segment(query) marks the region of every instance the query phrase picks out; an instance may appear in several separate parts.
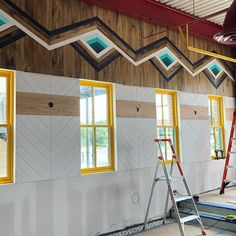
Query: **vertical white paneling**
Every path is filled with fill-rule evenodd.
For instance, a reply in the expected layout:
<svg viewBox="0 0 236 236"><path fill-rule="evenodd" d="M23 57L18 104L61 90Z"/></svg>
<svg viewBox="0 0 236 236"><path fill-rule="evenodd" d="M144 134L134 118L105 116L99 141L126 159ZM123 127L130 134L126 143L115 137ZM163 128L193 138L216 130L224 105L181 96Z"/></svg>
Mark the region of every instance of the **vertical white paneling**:
<svg viewBox="0 0 236 236"><path fill-rule="evenodd" d="M152 119L143 119L139 118L138 121L138 138L139 142L138 146L139 154L139 167L142 168L154 167L156 162L157 154L157 145L154 141L157 135L156 126L156 120Z"/></svg>
<svg viewBox="0 0 236 236"><path fill-rule="evenodd" d="M15 176L16 182L23 182L36 181L50 179L50 116L17 115L16 118L16 122L15 159ZM16 71L16 92L24 92L33 93L50 94L50 76L31 73L27 73Z"/></svg>
<svg viewBox="0 0 236 236"><path fill-rule="evenodd" d="M15 161L16 163L16 172L15 174L16 182L23 182L34 181L45 180L50 178L50 117L46 116L32 116L18 115L16 118L16 155Z"/></svg>
<svg viewBox="0 0 236 236"><path fill-rule="evenodd" d="M51 116L51 178L60 178L76 176L80 176L80 120L79 116ZM68 96L75 96L79 98L79 79L60 77L51 77L51 94L55 95Z"/></svg>
<svg viewBox="0 0 236 236"><path fill-rule="evenodd" d="M51 78L51 94L55 95L70 96L78 96L79 98L79 92L80 94L79 87L79 79L63 77L58 77L54 76L52 77Z"/></svg>
<svg viewBox="0 0 236 236"><path fill-rule="evenodd" d="M51 176L53 178L60 178L65 177L80 176L80 121L78 116L71 116L73 117L68 116L64 117L65 116L58 116L56 117L51 117Z"/></svg>
<svg viewBox="0 0 236 236"><path fill-rule="evenodd" d="M181 159L183 162L190 163L194 162L207 161L211 160L210 149L210 124L208 120L207 121L203 120L183 120L182 123L181 127L182 139L182 155Z"/></svg>
<svg viewBox="0 0 236 236"><path fill-rule="evenodd" d="M16 92L26 92L33 93L50 94L50 82L51 76L32 73L28 73L17 71L16 74Z"/></svg>
<svg viewBox="0 0 236 236"><path fill-rule="evenodd" d="M155 90L154 88L138 87L136 89L136 100L139 101L146 102L150 102L155 103Z"/></svg>
<svg viewBox="0 0 236 236"><path fill-rule="evenodd" d="M137 118L118 118L117 121L117 156L118 170L134 169L139 167L138 144Z"/></svg>
<svg viewBox="0 0 236 236"><path fill-rule="evenodd" d="M139 152L139 167L142 168L154 167L156 162L157 152L157 146L154 140L157 136L156 121L156 119L144 118L138 118L138 132L139 146L138 144ZM136 91L137 101L153 103L155 103L155 89L151 88L139 87L138 86Z"/></svg>
<svg viewBox="0 0 236 236"><path fill-rule="evenodd" d="M184 105L197 106L208 106L208 95L204 94L195 94L184 92L179 92L179 97L178 95L179 100L180 101L178 101L180 105Z"/></svg>
<svg viewBox="0 0 236 236"><path fill-rule="evenodd" d="M224 97L224 107L227 108L235 108L235 104L236 102L234 97Z"/></svg>
<svg viewBox="0 0 236 236"><path fill-rule="evenodd" d="M137 87L133 86L122 85L120 84L116 84L116 100L121 100L136 101L136 91Z"/></svg>

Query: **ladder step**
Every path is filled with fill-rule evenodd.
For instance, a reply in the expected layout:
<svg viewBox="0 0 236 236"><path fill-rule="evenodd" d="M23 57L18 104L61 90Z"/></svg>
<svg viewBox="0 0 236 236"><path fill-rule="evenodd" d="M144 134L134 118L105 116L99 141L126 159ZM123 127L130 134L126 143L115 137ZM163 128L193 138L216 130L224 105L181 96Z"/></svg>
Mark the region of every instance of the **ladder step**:
<svg viewBox="0 0 236 236"><path fill-rule="evenodd" d="M180 218L180 222L183 223L184 223L195 220L199 219L201 217L198 215L191 215L186 217Z"/></svg>
<svg viewBox="0 0 236 236"><path fill-rule="evenodd" d="M175 198L175 201L178 202L179 202L192 199L192 196L183 196L181 197Z"/></svg>
<svg viewBox="0 0 236 236"><path fill-rule="evenodd" d="M236 154L236 151L232 151L229 153L233 154Z"/></svg>
<svg viewBox="0 0 236 236"><path fill-rule="evenodd" d="M231 139L235 141L236 139L236 138L232 137L234 138Z"/></svg>
<svg viewBox="0 0 236 236"><path fill-rule="evenodd" d="M169 181L179 181L184 179L184 177L182 176L171 176L173 177L169 177ZM166 177L164 176L157 178L156 181L166 181Z"/></svg>

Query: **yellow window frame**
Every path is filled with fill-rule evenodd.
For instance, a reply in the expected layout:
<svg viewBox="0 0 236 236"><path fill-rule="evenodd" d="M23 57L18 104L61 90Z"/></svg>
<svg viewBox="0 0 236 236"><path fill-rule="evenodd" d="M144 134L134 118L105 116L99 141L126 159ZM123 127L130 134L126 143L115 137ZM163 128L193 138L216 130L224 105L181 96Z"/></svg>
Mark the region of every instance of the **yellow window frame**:
<svg viewBox="0 0 236 236"><path fill-rule="evenodd" d="M214 129L214 145L216 150L216 134L215 130L216 128L220 128L222 132L222 142L224 154L226 154L225 151L226 151L225 146L225 137L224 122L223 105L223 98L222 96L214 95L209 95L208 98L210 102L210 107L209 105L210 111L210 118L211 129ZM214 125L212 119L213 118L212 113L212 100L216 100L218 102L219 106L219 114L218 114L220 121L220 125ZM210 157L214 160L216 157L217 156L212 156Z"/></svg>
<svg viewBox="0 0 236 236"><path fill-rule="evenodd" d="M7 159L7 176L5 177L1 177L0 180L0 184L4 184L11 183L13 182L14 175L13 172L14 166L14 71L0 70L0 77L5 77L7 82L6 87L6 123L2 124L0 124L0 128L6 128L7 130L7 148L8 152Z"/></svg>
<svg viewBox="0 0 236 236"><path fill-rule="evenodd" d="M89 80L80 80L80 86L89 86L93 88L92 91L92 120L92 124L86 125L80 125L81 128L85 128L89 127L93 128L94 132L94 153L95 167L97 162L96 151L96 128L99 127L108 127L110 132L109 134L110 140L109 138L110 150L110 165L108 166L101 167L85 168L80 170L81 174L85 174L103 172L113 171L115 170L114 149L114 130L113 99L113 85L110 83L93 81ZM107 95L108 101L107 105L108 123L107 125L100 125L94 124L94 87L107 89L108 94Z"/></svg>
<svg viewBox="0 0 236 236"><path fill-rule="evenodd" d="M172 102L173 120L173 126L170 126L164 125L164 121L163 102L163 96L162 99L162 125L157 125L157 128L163 128L165 131L165 137L166 135L166 128L173 128L175 132L175 145L173 142L173 144L176 148L176 150L175 150L178 157L179 158L180 158L179 139L179 134L178 121L177 96L177 92L172 90L160 89L156 89L155 92L156 94L167 95L171 95L172 97ZM171 160L166 160L166 154L165 157L165 163L167 164L171 164ZM167 151L167 148L165 145L165 155ZM169 145L168 143L167 145Z"/></svg>

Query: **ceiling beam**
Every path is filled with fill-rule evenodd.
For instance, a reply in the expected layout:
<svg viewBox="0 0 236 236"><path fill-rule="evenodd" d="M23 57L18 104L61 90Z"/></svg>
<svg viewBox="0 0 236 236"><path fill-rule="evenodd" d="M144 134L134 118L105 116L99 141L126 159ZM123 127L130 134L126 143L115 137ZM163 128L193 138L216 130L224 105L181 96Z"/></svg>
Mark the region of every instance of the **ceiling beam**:
<svg viewBox="0 0 236 236"><path fill-rule="evenodd" d="M197 24L191 24L190 30L190 34L209 39L212 39L213 35L219 32L222 28L222 27L206 20L201 20L197 17L161 3L157 1L151 0L134 0L130 1L124 0L118 0L114 1L108 0L83 0L83 1L93 5L107 9L139 19L149 23L156 24L170 28L175 30L181 25L197 20Z"/></svg>

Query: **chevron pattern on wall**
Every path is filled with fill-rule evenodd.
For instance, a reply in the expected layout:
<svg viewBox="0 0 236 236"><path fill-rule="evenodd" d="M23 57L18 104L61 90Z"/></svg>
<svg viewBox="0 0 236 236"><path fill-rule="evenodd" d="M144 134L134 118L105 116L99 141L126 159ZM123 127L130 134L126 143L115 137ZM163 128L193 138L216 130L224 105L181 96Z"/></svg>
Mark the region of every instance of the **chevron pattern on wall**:
<svg viewBox="0 0 236 236"><path fill-rule="evenodd" d="M126 119L127 118L118 118L117 121L117 156L118 170L134 169L139 168L139 164L138 145L138 137L137 124L137 120L135 117L134 119L130 118Z"/></svg>
<svg viewBox="0 0 236 236"><path fill-rule="evenodd" d="M63 117L57 116L59 117L52 117L51 120L51 178L59 178L76 176L80 176L80 122L79 117Z"/></svg>
<svg viewBox="0 0 236 236"><path fill-rule="evenodd" d="M50 82L51 80L50 89L50 93L54 95L70 96L74 96L79 98L80 94L79 87L79 79L62 77L56 76L52 76Z"/></svg>
<svg viewBox="0 0 236 236"><path fill-rule="evenodd" d="M50 117L44 116L24 116L18 115L16 118L16 175L16 182L26 182L43 180L50 179Z"/></svg>
<svg viewBox="0 0 236 236"><path fill-rule="evenodd" d="M49 111L46 115L16 115L16 182L27 182L67 177L78 176L80 175L80 117L77 115L71 116L67 115L63 116L53 116L54 113ZM79 99L79 81L78 79L21 72L16 71L16 91L23 93L33 93L48 96L48 98L58 95L63 99L69 96L72 96ZM48 108L47 99L44 105Z"/></svg>
<svg viewBox="0 0 236 236"><path fill-rule="evenodd" d="M228 77L234 80L232 70L224 61L205 56L195 62L191 62L183 52L176 47L174 43L170 41L168 37L164 37L136 50L134 49L101 20L97 17L90 18L52 31L50 31L41 25L34 19L27 14L18 7L10 0L0 0L0 15L7 19L12 25L16 25L22 32L27 34L43 46L49 50L52 50L67 45L71 45L95 70L99 71L103 69L112 62L122 55L125 58L134 65L137 66L145 62L150 61L154 67L158 70L163 77L168 81L175 77L178 73L184 69L193 77L202 72L203 72L216 89L218 88L224 80L224 79ZM217 72L217 76L212 73L211 66L213 62L218 65L218 68L222 68L221 73ZM22 37L15 37L12 41L9 37L9 43Z"/></svg>
<svg viewBox="0 0 236 236"><path fill-rule="evenodd" d="M35 93L46 94L50 94L50 88L51 80L52 76L46 75L42 75L34 73L27 73L19 71L17 71L16 74L16 91L19 92L23 92L28 93L26 92Z"/></svg>
<svg viewBox="0 0 236 236"><path fill-rule="evenodd" d="M156 120L154 119L140 119L139 117L138 122L139 144L138 146L139 154L139 167L142 168L155 167L156 162L158 153L157 152L157 146L154 140L157 136L156 125Z"/></svg>
<svg viewBox="0 0 236 236"><path fill-rule="evenodd" d="M154 167L157 153L156 145L153 141L156 136L156 119L150 118L141 118L140 113L143 108L141 105L140 110L134 117L125 117L117 118L117 152L118 170L131 169L143 168ZM151 88L140 87L121 85L116 85L116 100L118 101L125 100L136 104L155 103L155 90Z"/></svg>
<svg viewBox="0 0 236 236"><path fill-rule="evenodd" d="M205 161L209 161L211 160L210 149L210 124L209 120L199 120L201 121L193 120L182 120L181 127L181 144L183 148L182 155L182 159L183 163L188 163Z"/></svg>

